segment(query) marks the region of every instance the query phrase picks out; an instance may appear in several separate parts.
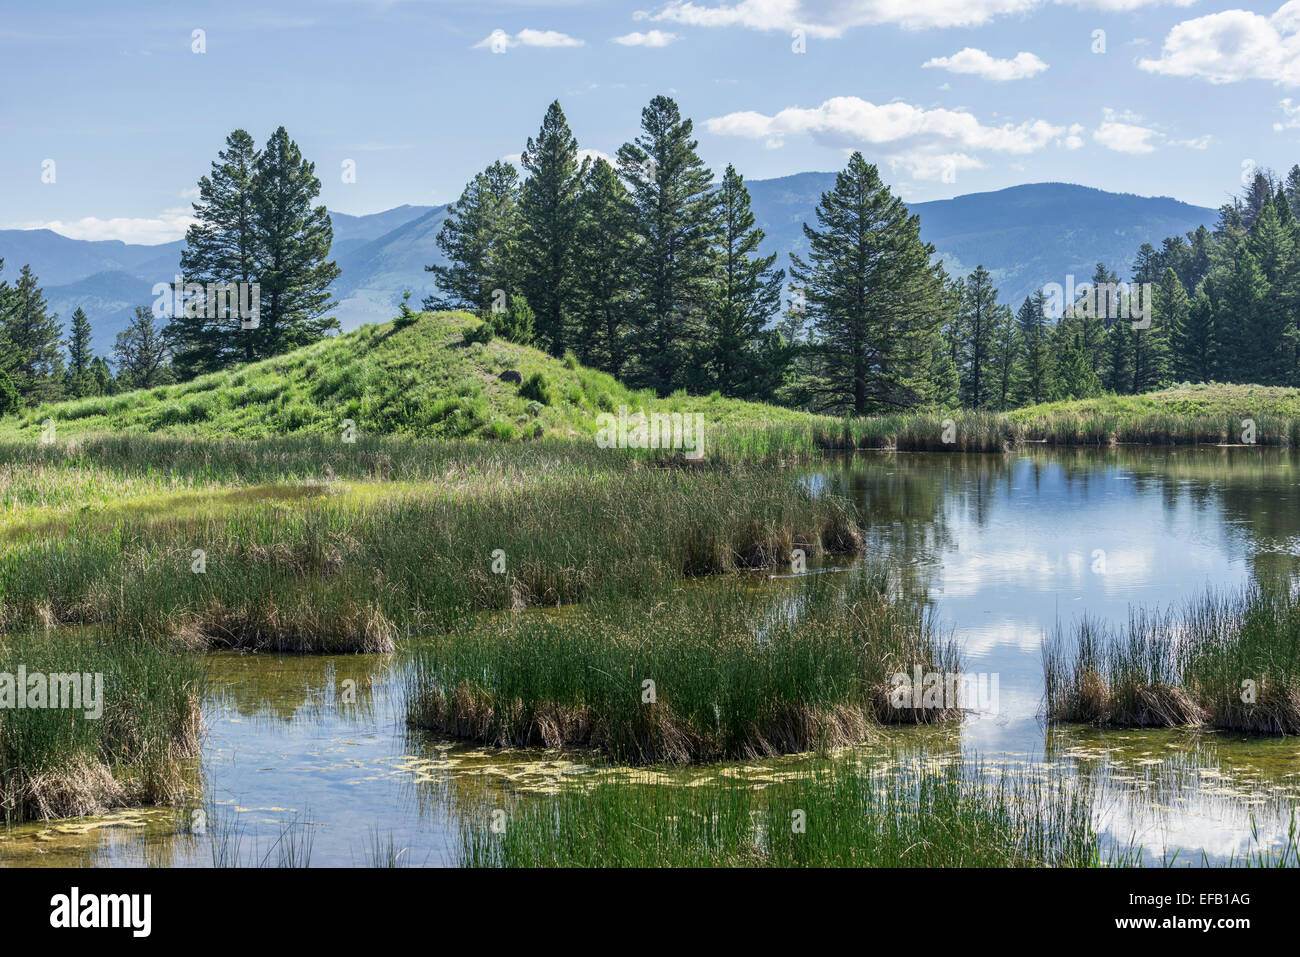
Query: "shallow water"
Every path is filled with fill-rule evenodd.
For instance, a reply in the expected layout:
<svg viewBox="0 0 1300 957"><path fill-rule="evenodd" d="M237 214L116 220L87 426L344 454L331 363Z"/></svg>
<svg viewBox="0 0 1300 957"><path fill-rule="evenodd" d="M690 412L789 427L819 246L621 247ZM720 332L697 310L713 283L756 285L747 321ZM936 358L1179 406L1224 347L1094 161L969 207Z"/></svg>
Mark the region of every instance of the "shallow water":
<svg viewBox="0 0 1300 957"><path fill-rule="evenodd" d="M1300 786L1300 741L1221 734L1047 727L1042 720L1041 643L1057 624L1068 627L1084 612L1118 626L1131 606L1179 603L1207 587L1236 587L1257 575L1294 574L1300 550L1300 456L1278 450L1231 448L1148 450L1124 448L1092 451L1037 450L1015 455L869 454L810 470L802 480L853 496L867 516L870 552L887 554L902 571L902 586L926 600L959 641L966 671L998 676L997 708L970 715L958 729L896 729L865 750L873 753L972 761L1037 777L1062 768L1095 792L1095 827L1117 846L1140 845L1146 858L1191 863L1217 861L1284 842ZM19 865L288 864L307 856L314 865L372 864L394 852L402 865L454 864L459 846L457 816L467 809L498 806L507 792L537 796L610 776L635 785L661 779L693 784L719 773L747 776L757 787L806 759L799 757L669 772L610 768L585 755L497 751L449 744L403 727L401 656L304 657L225 654L212 655L202 758L194 769L204 796L189 808L125 811L100 818L33 824L0 833L0 862ZM778 592L799 587L795 580L761 575L754 585Z"/></svg>

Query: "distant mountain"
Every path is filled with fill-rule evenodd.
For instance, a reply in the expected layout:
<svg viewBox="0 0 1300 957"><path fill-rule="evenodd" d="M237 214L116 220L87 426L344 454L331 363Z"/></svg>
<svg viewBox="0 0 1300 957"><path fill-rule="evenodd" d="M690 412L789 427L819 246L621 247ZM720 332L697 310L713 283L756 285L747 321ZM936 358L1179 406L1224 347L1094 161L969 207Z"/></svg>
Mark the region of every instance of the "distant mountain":
<svg viewBox="0 0 1300 957"><path fill-rule="evenodd" d="M920 218L923 238L932 243L950 275L964 275L981 263L992 272L1002 300L1014 307L1030 292L1048 282L1065 283L1069 273L1082 282L1100 261L1126 279L1139 245L1213 224L1218 212L1167 198L1114 193L1065 183L1039 183L911 205ZM91 316L96 352L106 353L136 305L151 304L153 284L173 280L183 241L151 246L70 239L47 230L0 230L0 258L5 259L5 276L11 279L24 262L32 264L53 307L65 321L78 304ZM346 330L392 317L406 288L416 303L435 289L425 265L443 262L435 241L448 207L405 205L363 217L331 212L336 237L332 253L342 272L333 286L337 304L333 312ZM833 187L835 173L810 172L774 179L748 181L756 221L766 231L765 252L780 252L779 265L788 269L788 253L807 251L801 225L810 220L821 194Z"/></svg>
<svg viewBox="0 0 1300 957"><path fill-rule="evenodd" d="M910 205L911 211L919 216L923 239L934 245L950 276L965 275L982 263L992 273L1002 301L1016 308L1025 296L1049 282L1064 284L1069 273L1079 282L1091 277L1099 261L1127 280L1137 249L1146 241L1158 246L1166 236L1181 235L1217 221L1217 211L1164 197L1142 197L1062 183L1038 183ZM806 253L802 224L810 220L822 193L833 188L836 173L803 173L781 178L747 182L757 223L767 232L766 251ZM787 256L781 255L780 265L787 266Z"/></svg>

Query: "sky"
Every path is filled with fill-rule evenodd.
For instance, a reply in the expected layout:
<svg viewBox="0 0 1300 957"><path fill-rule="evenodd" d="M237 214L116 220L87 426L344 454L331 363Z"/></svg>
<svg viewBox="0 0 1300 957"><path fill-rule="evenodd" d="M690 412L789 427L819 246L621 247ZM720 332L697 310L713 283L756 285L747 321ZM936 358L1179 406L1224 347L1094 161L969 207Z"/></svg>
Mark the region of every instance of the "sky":
<svg viewBox="0 0 1300 957"><path fill-rule="evenodd" d="M499 0L226 0L204 3L79 0L0 1L0 228L50 228L74 238L156 243L182 237L197 184L232 129L246 128L260 144L282 124L316 166L325 205L352 214L453 201L473 174L498 158L517 157L551 101L559 99L582 148L609 155L637 134L641 110L656 93L671 95L694 124L701 154L717 175L730 162L750 180L839 167L858 148L906 201L925 201L1033 182L1061 181L1212 206L1226 202L1257 167L1284 172L1300 160L1300 0L1246 6L1197 0Z"/></svg>

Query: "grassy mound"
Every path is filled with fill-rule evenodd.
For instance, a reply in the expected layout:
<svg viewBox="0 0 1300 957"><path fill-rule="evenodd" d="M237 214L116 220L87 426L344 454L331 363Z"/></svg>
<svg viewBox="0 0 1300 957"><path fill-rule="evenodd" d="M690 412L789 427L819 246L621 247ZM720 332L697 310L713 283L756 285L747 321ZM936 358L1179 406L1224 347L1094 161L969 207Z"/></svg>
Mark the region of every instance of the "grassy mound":
<svg viewBox="0 0 1300 957"><path fill-rule="evenodd" d="M131 432L245 439L304 434L338 438L350 419L358 435L400 435L441 438L475 437L507 440L555 435L595 436L601 412L686 411L702 413L711 429L736 425L767 426L808 418L802 412L724 398L677 395L659 400L651 391L633 392L609 375L498 338L486 343L467 341L481 321L467 313L420 314L414 323L371 325L267 360L174 385L104 397L47 404L0 422L0 439L37 441L44 420L55 420L58 438L90 434ZM518 384L499 377L509 369L520 373Z"/></svg>

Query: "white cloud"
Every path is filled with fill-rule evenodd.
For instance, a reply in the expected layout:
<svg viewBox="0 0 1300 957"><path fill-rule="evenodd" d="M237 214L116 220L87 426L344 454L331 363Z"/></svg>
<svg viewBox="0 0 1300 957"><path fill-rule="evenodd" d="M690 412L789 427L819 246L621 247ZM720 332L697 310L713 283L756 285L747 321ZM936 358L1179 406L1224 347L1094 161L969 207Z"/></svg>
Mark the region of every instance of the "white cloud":
<svg viewBox="0 0 1300 957"><path fill-rule="evenodd" d="M509 49L519 46L555 48L584 46L584 41L556 31L546 30L523 29L512 36L499 28L477 43L474 48L486 48L496 52L504 52Z"/></svg>
<svg viewBox="0 0 1300 957"><path fill-rule="evenodd" d="M1290 0L1269 17L1239 8L1181 22L1172 28L1164 41L1160 58L1139 60L1139 67L1148 72L1184 77L1197 77L1219 84L1259 79L1290 86L1300 85L1300 0Z"/></svg>
<svg viewBox="0 0 1300 957"><path fill-rule="evenodd" d="M678 39L676 34L655 29L645 32L634 32L621 36L612 38L612 42L626 46L663 47Z"/></svg>
<svg viewBox="0 0 1300 957"><path fill-rule="evenodd" d="M1107 149L1132 155L1142 155L1151 153L1161 146L1184 147L1198 150L1207 148L1211 140L1209 135L1184 140L1172 139L1158 129L1144 125L1141 117L1130 112L1119 112L1107 108L1103 114L1103 121L1093 133L1093 139Z"/></svg>
<svg viewBox="0 0 1300 957"><path fill-rule="evenodd" d="M671 0L662 9L643 18L696 26L719 27L737 26L756 30L789 32L801 28L808 37L835 38L856 27L894 24L906 29L916 29L981 26L999 17L1025 13L1045 4L1049 0L738 0L734 2L713 4L691 0ZM1053 0L1058 3L1106 11L1125 11L1162 4L1165 0ZM1194 0L1166 0L1177 6L1189 6Z"/></svg>
<svg viewBox="0 0 1300 957"><path fill-rule="evenodd" d="M1284 98L1278 103L1284 115L1283 121L1273 123L1273 132L1282 132L1287 129L1300 128L1300 105L1295 104L1291 98Z"/></svg>
<svg viewBox="0 0 1300 957"><path fill-rule="evenodd" d="M1063 143L1064 147L1068 150L1076 150L1080 148L1085 144L1082 135L1084 128L1082 124L1075 123L1070 126L1066 137Z"/></svg>
<svg viewBox="0 0 1300 957"><path fill-rule="evenodd" d="M109 219L87 217L73 221L53 221L20 224L8 228L27 229L48 229L72 239L85 240L119 240L126 243L151 245L170 242L183 238L186 230L195 220L188 209L167 209L155 218L134 218L120 217Z"/></svg>
<svg viewBox="0 0 1300 957"><path fill-rule="evenodd" d="M1048 69L1048 65L1033 53L1019 52L1013 59L999 59L980 49L968 47L948 57L936 57L925 62L922 67L947 69L951 73L972 74L992 81L1001 82L1032 77Z"/></svg>
<svg viewBox="0 0 1300 957"><path fill-rule="evenodd" d="M788 135L807 135L823 145L843 150L873 147L890 169L907 171L913 179L952 182L958 171L985 167L983 161L973 154L980 151L1014 154L1032 153L1067 134L1067 128L1036 119L1016 125L986 126L970 113L945 109L927 109L900 102L877 105L856 97L836 97L813 109L790 107L770 116L749 110L708 119L704 125L710 133L762 139L769 148L780 148Z"/></svg>
<svg viewBox="0 0 1300 957"><path fill-rule="evenodd" d="M1065 129L1038 119L1017 125L985 126L971 113L940 108L926 109L901 102L879 105L851 96L831 98L815 109L787 108L771 116L752 111L738 112L706 120L706 127L711 133L764 139L778 144L788 135L807 134L828 145L850 147L868 144L948 145L1010 153L1028 153L1040 149L1054 138L1065 133Z"/></svg>

